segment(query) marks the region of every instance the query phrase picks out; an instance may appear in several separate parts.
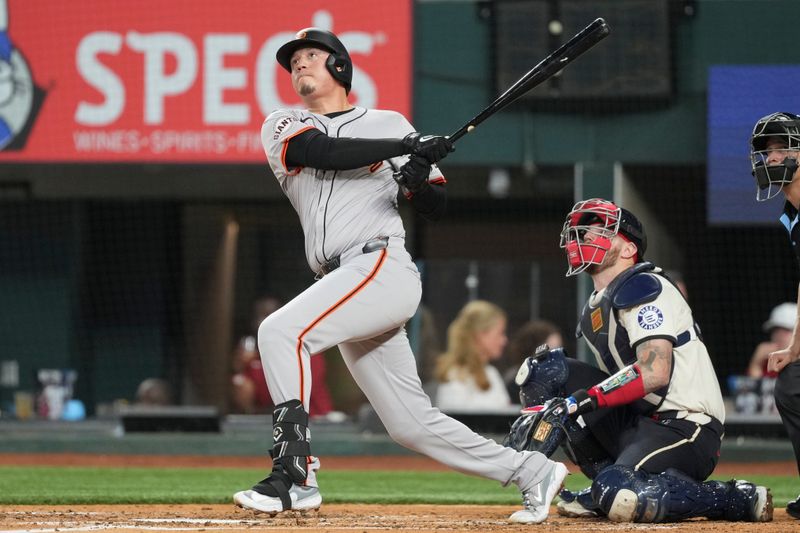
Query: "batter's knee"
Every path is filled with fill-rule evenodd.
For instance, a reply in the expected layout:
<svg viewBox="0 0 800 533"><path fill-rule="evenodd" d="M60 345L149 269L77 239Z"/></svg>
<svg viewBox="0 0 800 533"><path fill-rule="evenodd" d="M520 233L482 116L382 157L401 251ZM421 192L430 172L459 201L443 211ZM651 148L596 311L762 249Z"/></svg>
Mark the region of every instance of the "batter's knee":
<svg viewBox="0 0 800 533"><path fill-rule="evenodd" d="M258 331L258 344L262 359L268 354L275 352L275 347L291 341L293 334L287 324L283 324L281 320L273 314L264 319L259 326Z"/></svg>

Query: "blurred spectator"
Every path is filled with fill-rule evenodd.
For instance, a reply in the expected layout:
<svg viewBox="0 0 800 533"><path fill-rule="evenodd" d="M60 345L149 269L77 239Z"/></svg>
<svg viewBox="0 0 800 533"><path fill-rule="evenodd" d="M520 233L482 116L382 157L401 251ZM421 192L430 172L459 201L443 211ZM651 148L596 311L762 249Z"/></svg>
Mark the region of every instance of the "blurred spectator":
<svg viewBox="0 0 800 533"><path fill-rule="evenodd" d="M435 405L445 411L489 411L508 407L511 402L499 371L489 363L500 358L507 343L506 330L507 319L503 309L487 301L475 300L463 307L448 329L448 342L447 351L438 359L435 375L439 383L437 388Z"/></svg>
<svg viewBox="0 0 800 533"><path fill-rule="evenodd" d="M563 337L558 327L548 320L536 319L528 322L519 329L511 340L507 354L510 366L503 375L504 382L510 397L516 403L519 397L519 387L515 382L515 378L521 364L528 356L533 355L537 347L546 344L551 348L563 347Z"/></svg>
<svg viewBox="0 0 800 533"><path fill-rule="evenodd" d="M273 403L268 390L255 335L247 335L241 339L234 350L233 359L233 374L231 382L231 400L233 411L248 414L272 412ZM333 411L332 399L326 383L326 362L323 354L316 354L311 357L312 388L309 409L310 416L330 415ZM257 332L260 324L268 316L279 309L283 304L277 297L266 296L254 301L251 331Z"/></svg>
<svg viewBox="0 0 800 533"><path fill-rule="evenodd" d="M748 376L755 378L769 377L774 379L779 373L767 369L769 353L785 348L790 345L796 320L796 303L787 302L778 305L772 309L769 318L762 326L763 331L769 335L769 340L760 343L752 354L747 371Z"/></svg>
<svg viewBox="0 0 800 533"><path fill-rule="evenodd" d="M137 389L135 397L135 403L139 405L160 406L172 405L172 389L168 382L163 379L157 378L147 378L141 382Z"/></svg>

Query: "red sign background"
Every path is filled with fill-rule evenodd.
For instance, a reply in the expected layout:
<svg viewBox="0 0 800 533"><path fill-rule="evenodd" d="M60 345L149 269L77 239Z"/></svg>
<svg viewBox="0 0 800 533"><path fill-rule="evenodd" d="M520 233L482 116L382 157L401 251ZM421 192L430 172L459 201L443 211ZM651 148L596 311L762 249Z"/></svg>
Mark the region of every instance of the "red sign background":
<svg viewBox="0 0 800 533"><path fill-rule="evenodd" d="M26 63L42 105L33 104L24 129L12 134L11 142L0 153L0 161L79 161L264 162L259 133L264 116L277 107L301 105L291 88L288 75L274 60L274 49L293 37L296 30L313 25L333 30L348 48L355 65L351 102L357 105L395 110L409 116L411 109L411 0L386 2L347 0L296 2L252 0L129 0L121 3L104 0L48 1L8 0L8 36L15 51ZM15 103L13 98L0 103L0 116Z"/></svg>

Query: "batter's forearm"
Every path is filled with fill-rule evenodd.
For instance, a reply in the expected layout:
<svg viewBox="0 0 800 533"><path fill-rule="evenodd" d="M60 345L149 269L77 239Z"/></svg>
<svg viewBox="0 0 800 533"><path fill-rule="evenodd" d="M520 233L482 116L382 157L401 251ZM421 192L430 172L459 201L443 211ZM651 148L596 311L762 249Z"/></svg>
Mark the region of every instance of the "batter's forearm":
<svg viewBox="0 0 800 533"><path fill-rule="evenodd" d="M346 170L364 167L374 163L403 155L407 151L402 139L333 138L326 135L318 130L309 130L288 140L285 161L288 167L305 167L323 170Z"/></svg>

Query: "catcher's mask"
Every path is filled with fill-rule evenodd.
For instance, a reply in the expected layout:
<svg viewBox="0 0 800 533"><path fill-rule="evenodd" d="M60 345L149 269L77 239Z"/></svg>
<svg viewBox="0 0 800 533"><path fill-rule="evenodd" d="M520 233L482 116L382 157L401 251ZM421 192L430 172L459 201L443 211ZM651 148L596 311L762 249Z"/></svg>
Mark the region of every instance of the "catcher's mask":
<svg viewBox="0 0 800 533"><path fill-rule="evenodd" d="M777 112L759 119L755 125L750 140L750 154L752 173L755 179L757 187L756 201L764 201L774 197L779 194L783 187L791 183L798 168L798 155L800 155L800 116L785 112Z"/></svg>
<svg viewBox="0 0 800 533"><path fill-rule="evenodd" d="M334 33L326 30L311 27L301 30L296 34L295 39L281 46L276 53L276 58L279 64L290 73L292 73L291 58L295 51L301 48L318 47L331 53L326 61L326 67L332 76L336 80L343 86L348 94L351 89L353 73L352 61L346 48Z"/></svg>
<svg viewBox="0 0 800 533"><path fill-rule="evenodd" d="M642 224L631 212L607 200L595 198L576 203L567 216L560 235L560 247L566 250L568 262L567 276L575 275L584 271L591 265L601 265L612 245L611 241L618 234L637 247L636 262L642 261L647 245L647 241Z"/></svg>
<svg viewBox="0 0 800 533"><path fill-rule="evenodd" d="M569 374L569 370L566 359L566 351L562 348L551 349L545 344L538 347L533 355L528 357L521 365L515 378L515 382L520 388L520 401L523 407L529 407L542 404L554 397L565 397L565 387Z"/></svg>

